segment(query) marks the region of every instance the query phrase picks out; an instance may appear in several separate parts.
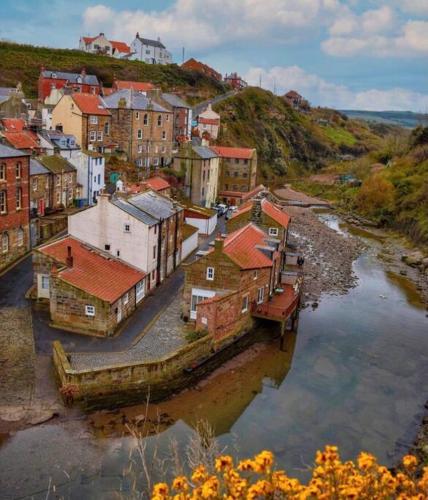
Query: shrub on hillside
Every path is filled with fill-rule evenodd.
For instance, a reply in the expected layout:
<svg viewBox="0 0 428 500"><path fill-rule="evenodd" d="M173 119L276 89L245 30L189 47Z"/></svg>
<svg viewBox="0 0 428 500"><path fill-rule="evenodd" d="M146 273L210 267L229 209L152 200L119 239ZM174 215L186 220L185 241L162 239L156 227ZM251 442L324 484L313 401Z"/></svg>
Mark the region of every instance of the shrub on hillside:
<svg viewBox="0 0 428 500"><path fill-rule="evenodd" d="M356 204L358 209L366 215L380 219L387 217L392 211L394 207L395 195L395 189L392 183L379 174L374 174L364 181L356 197Z"/></svg>

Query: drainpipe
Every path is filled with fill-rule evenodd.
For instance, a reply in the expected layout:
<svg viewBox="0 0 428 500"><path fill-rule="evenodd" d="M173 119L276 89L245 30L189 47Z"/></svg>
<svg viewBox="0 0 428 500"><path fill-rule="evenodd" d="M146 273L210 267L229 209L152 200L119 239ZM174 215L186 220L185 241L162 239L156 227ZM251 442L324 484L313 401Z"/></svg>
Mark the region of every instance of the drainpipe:
<svg viewBox="0 0 428 500"><path fill-rule="evenodd" d="M164 219L160 218L159 222L158 243L158 250L157 263L156 270L157 268L156 284L159 285L161 281L161 261L162 255L161 257L162 243L162 231L163 227Z"/></svg>

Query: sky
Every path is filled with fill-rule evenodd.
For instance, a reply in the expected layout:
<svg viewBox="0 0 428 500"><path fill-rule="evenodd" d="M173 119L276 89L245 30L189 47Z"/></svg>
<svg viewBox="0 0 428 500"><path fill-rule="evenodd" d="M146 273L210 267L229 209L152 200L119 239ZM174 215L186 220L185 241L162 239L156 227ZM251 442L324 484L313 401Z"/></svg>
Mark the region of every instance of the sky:
<svg viewBox="0 0 428 500"><path fill-rule="evenodd" d="M260 85L281 95L291 89L297 90L313 104L341 109L390 110L409 110L428 113L428 0L124 0L120 1L102 0L95 2L74 0L0 0L0 39L52 47L77 48L80 36L102 32L110 39L131 42L137 31L146 38L160 38L172 53L175 62L181 64L183 46L186 58L193 57L210 65L224 74L237 70L250 84Z"/></svg>

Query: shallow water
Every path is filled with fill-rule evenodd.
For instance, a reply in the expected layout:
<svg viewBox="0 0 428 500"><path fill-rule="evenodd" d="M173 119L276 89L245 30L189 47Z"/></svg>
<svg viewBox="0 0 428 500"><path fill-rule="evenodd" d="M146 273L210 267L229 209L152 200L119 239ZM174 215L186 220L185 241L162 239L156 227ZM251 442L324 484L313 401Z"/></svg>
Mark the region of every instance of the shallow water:
<svg viewBox="0 0 428 500"><path fill-rule="evenodd" d="M386 272L376 257L382 242L365 238L368 249L353 265L359 280L358 286L346 295L323 297L317 310L305 309L301 312L297 335L289 334L286 353L279 350L277 341L256 346L226 365L197 386L164 403L149 408L146 428L138 427L145 435L148 430L153 434L147 441L148 450L158 449L159 456L165 456L172 440L183 450L198 418L207 419L216 431L221 446L240 456L247 456L266 448L274 451L280 464L290 473L305 478L305 470L313 461L315 451L328 443L338 444L344 458L353 458L362 449L375 453L384 464L392 465L415 437L425 403L428 398L428 318L414 286L405 277ZM125 499L132 488L132 474L127 473L130 453L137 442L127 433L126 422L147 413L143 404L116 412L103 412L91 415L85 420L46 424L19 432L2 443L0 450L1 498L45 498L49 480L68 498L106 498L112 490L122 489ZM326 218L331 228L346 232L347 228L335 218Z"/></svg>

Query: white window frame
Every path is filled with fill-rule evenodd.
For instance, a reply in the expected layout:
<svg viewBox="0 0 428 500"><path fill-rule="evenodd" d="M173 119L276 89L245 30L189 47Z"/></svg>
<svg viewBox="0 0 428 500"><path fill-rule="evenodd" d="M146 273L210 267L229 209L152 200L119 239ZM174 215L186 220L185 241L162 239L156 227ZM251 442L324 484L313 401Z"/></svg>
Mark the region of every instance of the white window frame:
<svg viewBox="0 0 428 500"><path fill-rule="evenodd" d="M247 294L242 297L242 304L241 313L244 313L248 311L249 305L249 295Z"/></svg>
<svg viewBox="0 0 428 500"><path fill-rule="evenodd" d="M1 250L3 254L7 254L9 251L9 235L7 232L3 232L1 236Z"/></svg>
<svg viewBox="0 0 428 500"><path fill-rule="evenodd" d="M18 187L17 189L16 187L16 210L21 210L22 208L22 188Z"/></svg>
<svg viewBox="0 0 428 500"><path fill-rule="evenodd" d="M32 180L32 189L33 191L37 191L38 189L38 179L37 177L33 177Z"/></svg>
<svg viewBox="0 0 428 500"><path fill-rule="evenodd" d="M145 296L145 280L143 280L138 283L137 284L135 288L136 296L136 303L138 304Z"/></svg>
<svg viewBox="0 0 428 500"><path fill-rule="evenodd" d="M123 297L123 305L127 305L129 302L129 293L126 293Z"/></svg>
<svg viewBox="0 0 428 500"><path fill-rule="evenodd" d="M95 131L90 131L89 134L89 141L91 142L95 142L97 137L97 132Z"/></svg>
<svg viewBox="0 0 428 500"><path fill-rule="evenodd" d="M94 115L90 115L89 121L91 123L89 124L96 125L98 124L98 116Z"/></svg>
<svg viewBox="0 0 428 500"><path fill-rule="evenodd" d="M102 131L98 131L97 134L97 140L98 142L102 142L103 140L103 133Z"/></svg>
<svg viewBox="0 0 428 500"><path fill-rule="evenodd" d="M257 291L257 304L262 304L264 300L264 287L259 287Z"/></svg>
<svg viewBox="0 0 428 500"><path fill-rule="evenodd" d="M258 270L254 270L253 277L254 280L257 280L258 278Z"/></svg>
<svg viewBox="0 0 428 500"><path fill-rule="evenodd" d="M1 163L0 166L0 181L6 181L7 173L7 168L5 163Z"/></svg>
<svg viewBox="0 0 428 500"><path fill-rule="evenodd" d="M190 319L196 319L197 313L196 307L198 303L215 296L216 292L212 290L208 290L193 288L191 293L190 314Z"/></svg>
<svg viewBox="0 0 428 500"><path fill-rule="evenodd" d="M137 132L137 139L139 139L139 140L143 139L143 131L142 129L138 129Z"/></svg>
<svg viewBox="0 0 428 500"><path fill-rule="evenodd" d="M95 307L96 306L90 305L85 305L85 315L89 317L95 317L96 312Z"/></svg>
<svg viewBox="0 0 428 500"><path fill-rule="evenodd" d="M45 290L49 290L50 288L50 280L49 275L41 275L41 288Z"/></svg>
<svg viewBox="0 0 428 500"><path fill-rule="evenodd" d="M270 227L269 230L269 236L278 236L279 232L279 229L274 227Z"/></svg>
<svg viewBox="0 0 428 500"><path fill-rule="evenodd" d="M167 134L165 130L163 131L162 132L162 140L166 141L167 139Z"/></svg>
<svg viewBox="0 0 428 500"><path fill-rule="evenodd" d="M129 233L131 232L131 228L130 223L124 223L124 231L125 233Z"/></svg>
<svg viewBox="0 0 428 500"><path fill-rule="evenodd" d="M5 190L1 190L0 193L0 214L6 214L7 212L7 193Z"/></svg>
<svg viewBox="0 0 428 500"><path fill-rule="evenodd" d="M214 281L215 277L215 268L211 266L208 266L206 270L206 280L213 281Z"/></svg>

